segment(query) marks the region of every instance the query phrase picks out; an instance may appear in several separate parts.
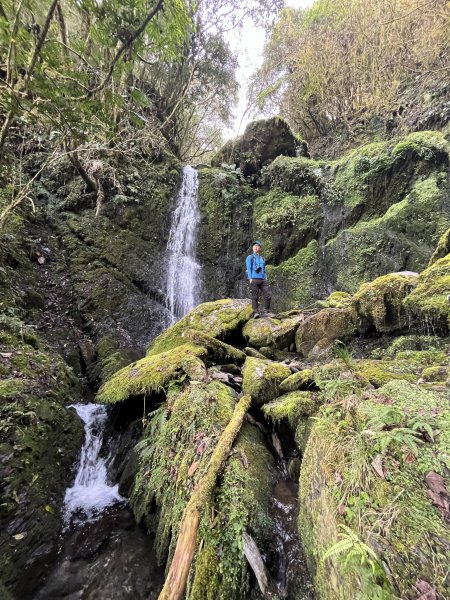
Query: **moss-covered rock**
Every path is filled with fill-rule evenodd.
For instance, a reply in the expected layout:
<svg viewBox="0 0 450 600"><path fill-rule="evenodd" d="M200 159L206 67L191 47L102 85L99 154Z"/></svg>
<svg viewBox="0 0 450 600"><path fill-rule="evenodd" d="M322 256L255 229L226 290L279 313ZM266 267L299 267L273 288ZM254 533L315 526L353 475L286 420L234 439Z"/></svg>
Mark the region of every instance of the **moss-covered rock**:
<svg viewBox="0 0 450 600"><path fill-rule="evenodd" d="M268 403L264 404L262 408L263 414L277 424L285 418L294 430L297 426L301 418L310 415L314 412L316 405L310 392L304 391L293 391L285 394Z"/></svg>
<svg viewBox="0 0 450 600"><path fill-rule="evenodd" d="M337 339L344 340L355 335L358 327L354 312L350 309L327 308L323 309L304 320L299 326L296 333L295 342L297 352L305 356L315 347L318 342L325 340L329 346L333 340Z"/></svg>
<svg viewBox="0 0 450 600"><path fill-rule="evenodd" d="M207 354L206 348L190 344L183 344L170 350L146 357L131 364L117 372L107 381L102 385L97 394L96 400L101 403L116 403L135 396L149 395L160 392L167 388L169 382L177 380L184 374L193 375L193 379L197 379L202 372L206 375L204 364L201 358L205 358Z"/></svg>
<svg viewBox="0 0 450 600"><path fill-rule="evenodd" d="M201 331L193 330L186 330L184 333L184 338L196 345L203 346L207 349L209 354L214 360L222 362L231 360L240 363L244 362L246 359L246 354L240 350L229 344L227 344Z"/></svg>
<svg viewBox="0 0 450 600"><path fill-rule="evenodd" d="M38 585L48 569L48 560L57 550L57 532L62 525L62 507L65 489L70 483L73 465L82 443L83 427L79 417L66 406L80 400L80 389L71 369L31 330L22 323L17 331L17 320L3 316L0 323L0 388L1 456L0 473L2 500L0 511L0 578L14 597L22 597Z"/></svg>
<svg viewBox="0 0 450 600"><path fill-rule="evenodd" d="M280 392L289 392L301 389L310 387L314 382L314 375L312 369L304 369L291 375L284 380L280 385Z"/></svg>
<svg viewBox="0 0 450 600"><path fill-rule="evenodd" d="M321 598L395 598L415 599L417 595L415 586L418 579L425 581L445 597L447 564L446 557L450 541L448 526L436 503L428 493L430 473L435 473L449 490L450 481L444 464L449 430L448 393L427 392L403 381L391 381L378 391L366 393L357 405L338 403L323 409L322 415L316 420L307 444L301 475L301 497L299 523L304 545L315 573L316 588ZM348 528L340 531L347 544L324 560L325 553L338 539L339 524ZM375 553L376 559L367 551L367 546ZM424 536L431 541L423 546Z"/></svg>
<svg viewBox="0 0 450 600"><path fill-rule="evenodd" d="M422 373L422 377L425 381L430 382L445 382L450 375L450 369L445 366L432 366L424 369Z"/></svg>
<svg viewBox="0 0 450 600"><path fill-rule="evenodd" d="M164 405L149 424L139 448L139 468L131 500L132 507L138 520L144 520L148 528L156 532L156 546L158 558L162 561L174 551L182 512L196 484L205 472L212 452L222 432L233 414L235 400L228 387L218 382L191 385L172 399L170 414ZM245 423L234 445L234 450L226 465L210 506L206 507L200 526L199 537L204 541L197 549L191 572L191 582L186 597L198 600L206 597L222 599L245 599L249 576L241 542L242 532L247 531L261 543L265 541L270 527L269 494L273 471L273 460L266 448L260 430Z"/></svg>
<svg viewBox="0 0 450 600"><path fill-rule="evenodd" d="M256 358L248 357L244 365L243 372L243 393L251 395L253 402L257 404L263 404L279 396L279 387L282 381L288 377L291 373L290 369L285 365L263 360Z"/></svg>
<svg viewBox="0 0 450 600"><path fill-rule="evenodd" d="M254 121L247 125L243 135L226 143L213 159L212 163L215 167L224 164L235 164L245 176L255 174L265 165L280 155L295 156L298 147L302 147L302 142L295 137L286 121L277 117L264 120Z"/></svg>
<svg viewBox="0 0 450 600"><path fill-rule="evenodd" d="M450 253L448 255L435 261L432 265L420 273L417 285L414 290L404 301L404 306L414 317L418 319L423 329L427 330L427 325L436 327L440 330L446 332L450 327Z"/></svg>
<svg viewBox="0 0 450 600"><path fill-rule="evenodd" d="M428 266L432 265L438 260L445 257L448 254L450 254L450 228L444 232L440 238L438 243L436 249L431 258Z"/></svg>
<svg viewBox="0 0 450 600"><path fill-rule="evenodd" d="M175 324L161 334L153 341L148 350L147 356L153 356L161 352L167 351L185 343L183 333L188 330L200 331L212 337L223 339L228 337L237 332L250 318L252 314L251 304L249 300L231 299L224 299L213 302L203 303L197 307Z"/></svg>
<svg viewBox="0 0 450 600"><path fill-rule="evenodd" d="M278 349L288 348L295 342L295 333L298 326L304 319L303 314L289 318L282 319L276 318L271 318L253 319L247 322L243 329L243 334L249 345L258 348L271 345Z"/></svg>
<svg viewBox="0 0 450 600"><path fill-rule="evenodd" d="M384 333L403 329L409 324L408 315L403 305L403 301L407 295L411 293L417 283L417 276L393 273L380 277L369 283L363 285L353 297L351 303L361 322L363 327L373 326L377 332Z"/></svg>

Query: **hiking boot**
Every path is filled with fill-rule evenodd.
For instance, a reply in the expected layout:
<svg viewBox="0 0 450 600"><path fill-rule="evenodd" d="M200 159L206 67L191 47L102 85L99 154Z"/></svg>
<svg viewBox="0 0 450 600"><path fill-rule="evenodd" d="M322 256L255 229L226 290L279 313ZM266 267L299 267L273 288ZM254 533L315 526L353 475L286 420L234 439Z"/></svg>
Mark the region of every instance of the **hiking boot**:
<svg viewBox="0 0 450 600"><path fill-rule="evenodd" d="M253 317L253 318L258 319L256 318L260 318L260 316L259 312L254 312Z"/></svg>

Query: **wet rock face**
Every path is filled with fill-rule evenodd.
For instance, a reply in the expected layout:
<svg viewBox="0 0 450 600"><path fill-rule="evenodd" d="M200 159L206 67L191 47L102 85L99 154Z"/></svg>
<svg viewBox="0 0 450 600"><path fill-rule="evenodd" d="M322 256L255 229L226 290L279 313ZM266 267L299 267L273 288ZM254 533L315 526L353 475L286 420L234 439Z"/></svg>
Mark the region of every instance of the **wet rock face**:
<svg viewBox="0 0 450 600"><path fill-rule="evenodd" d="M2 503L0 514L0 578L16 598L26 598L46 573L57 552L57 534L62 524L62 504L66 487L70 484L72 472L83 439L83 426L78 416L66 406L78 401L80 389L71 371L64 362L27 328L15 333L13 318L8 322L3 319L0 329L0 366L2 377L0 383L0 413L2 432L0 475Z"/></svg>
<svg viewBox="0 0 450 600"><path fill-rule="evenodd" d="M229 141L212 161L213 166L219 166L223 163L236 165L245 176L255 174L265 165L280 155L291 156L296 156L298 148L303 154L307 152L306 145L297 139L293 134L288 125L283 119L275 117L267 120L254 121L247 126L243 135L234 140Z"/></svg>

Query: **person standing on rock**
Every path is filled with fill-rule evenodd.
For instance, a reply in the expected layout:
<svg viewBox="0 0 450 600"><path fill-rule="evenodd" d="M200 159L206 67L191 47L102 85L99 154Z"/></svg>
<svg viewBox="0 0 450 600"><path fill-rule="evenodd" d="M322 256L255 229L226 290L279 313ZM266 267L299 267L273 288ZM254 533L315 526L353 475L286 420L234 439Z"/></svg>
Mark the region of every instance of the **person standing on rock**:
<svg viewBox="0 0 450 600"><path fill-rule="evenodd" d="M270 317L274 317L273 313L270 313L271 294L269 285L267 279L265 259L260 255L262 246L260 241L254 241L252 247L253 253L246 257L246 263L247 275L249 280L254 318L260 318L260 313L258 307L260 293L262 296L265 316Z"/></svg>

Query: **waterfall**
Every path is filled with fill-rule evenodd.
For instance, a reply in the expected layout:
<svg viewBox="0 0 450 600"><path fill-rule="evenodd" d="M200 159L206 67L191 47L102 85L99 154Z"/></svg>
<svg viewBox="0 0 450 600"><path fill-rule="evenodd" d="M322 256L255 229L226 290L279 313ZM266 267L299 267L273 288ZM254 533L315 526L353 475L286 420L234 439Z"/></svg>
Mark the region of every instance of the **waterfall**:
<svg viewBox="0 0 450 600"><path fill-rule="evenodd" d="M167 259L166 302L169 314L167 326L172 325L196 306L200 301L201 279L201 267L196 260L197 231L200 220L200 212L198 206L198 172L190 166L184 166L182 185L178 196L177 205L173 214L166 255Z"/></svg>
<svg viewBox="0 0 450 600"><path fill-rule="evenodd" d="M118 494L118 485L110 486L107 482L107 476L106 459L100 456L103 439L104 426L107 419L107 410L105 406L92 403L71 405L85 424L85 440L81 453L79 469L72 487L66 490L65 499L65 516L66 524L70 522L71 516L75 513L81 512L87 520L91 520L105 508L110 505L125 500Z"/></svg>

